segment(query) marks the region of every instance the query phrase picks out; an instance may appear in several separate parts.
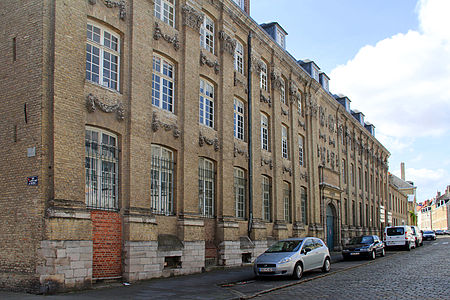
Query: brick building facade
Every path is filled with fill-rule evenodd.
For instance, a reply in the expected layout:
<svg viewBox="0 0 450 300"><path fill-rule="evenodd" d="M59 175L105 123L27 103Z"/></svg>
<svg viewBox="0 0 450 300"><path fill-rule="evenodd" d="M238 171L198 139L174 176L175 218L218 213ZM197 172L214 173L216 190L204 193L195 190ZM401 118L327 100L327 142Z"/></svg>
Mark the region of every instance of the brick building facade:
<svg viewBox="0 0 450 300"><path fill-rule="evenodd" d="M94 279L117 278L133 281L155 277L199 272L209 265L236 265L251 261L275 239L297 236L317 236L323 238L331 249L339 250L344 241L354 235L381 232L386 219L388 187L388 151L374 136L374 126L364 121L364 114L350 109L350 100L344 96L335 96L328 91L328 78L311 60L297 61L284 49L286 33L277 23L258 25L248 16L249 1L139 0L120 1L88 0L14 0L0 3L2 29L0 66L2 102L1 137L1 215L0 287L44 292L89 286Z"/></svg>

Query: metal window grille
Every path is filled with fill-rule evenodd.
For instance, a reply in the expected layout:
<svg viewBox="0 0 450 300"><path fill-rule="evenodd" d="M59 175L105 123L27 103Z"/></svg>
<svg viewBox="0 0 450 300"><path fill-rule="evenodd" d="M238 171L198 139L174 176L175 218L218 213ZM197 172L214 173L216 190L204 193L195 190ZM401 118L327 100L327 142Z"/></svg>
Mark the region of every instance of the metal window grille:
<svg viewBox="0 0 450 300"><path fill-rule="evenodd" d="M235 195L236 211L236 217L239 218L245 218L246 208L246 180L244 176L244 171L240 169L236 168L235 167L234 174L234 191Z"/></svg>
<svg viewBox="0 0 450 300"><path fill-rule="evenodd" d="M263 208L262 206L263 210L262 216L264 221L271 221L271 199L270 194L271 196L271 190L270 179L266 177L263 177L262 182L262 192L263 200L262 198Z"/></svg>
<svg viewBox="0 0 450 300"><path fill-rule="evenodd" d="M106 210L118 210L118 157L117 138L109 133L94 129L86 129L85 142L85 199L87 208Z"/></svg>
<svg viewBox="0 0 450 300"><path fill-rule="evenodd" d="M307 224L308 220L307 219L307 193L306 188L302 187L301 188L301 202L302 222L303 224Z"/></svg>
<svg viewBox="0 0 450 300"><path fill-rule="evenodd" d="M214 217L214 207L215 177L214 166L213 162L206 159L201 158L199 162L199 209L201 214L206 217Z"/></svg>
<svg viewBox="0 0 450 300"><path fill-rule="evenodd" d="M174 215L174 201L173 197L174 183L174 162L172 158L172 152L161 147L153 146L152 152L151 179L151 209L153 213L157 214L170 215Z"/></svg>
<svg viewBox="0 0 450 300"><path fill-rule="evenodd" d="M287 222L291 222L291 210L290 191L290 187L288 183L285 183L284 186L283 196L284 208L284 220Z"/></svg>

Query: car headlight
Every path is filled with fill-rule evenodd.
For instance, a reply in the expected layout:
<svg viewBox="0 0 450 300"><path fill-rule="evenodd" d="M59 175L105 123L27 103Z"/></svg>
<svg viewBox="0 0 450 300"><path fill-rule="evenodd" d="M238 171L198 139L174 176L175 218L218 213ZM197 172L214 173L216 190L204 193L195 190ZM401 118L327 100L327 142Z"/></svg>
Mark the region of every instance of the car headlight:
<svg viewBox="0 0 450 300"><path fill-rule="evenodd" d="M285 257L287 258L283 258L279 263L281 264L286 263L292 260L292 258L290 257Z"/></svg>

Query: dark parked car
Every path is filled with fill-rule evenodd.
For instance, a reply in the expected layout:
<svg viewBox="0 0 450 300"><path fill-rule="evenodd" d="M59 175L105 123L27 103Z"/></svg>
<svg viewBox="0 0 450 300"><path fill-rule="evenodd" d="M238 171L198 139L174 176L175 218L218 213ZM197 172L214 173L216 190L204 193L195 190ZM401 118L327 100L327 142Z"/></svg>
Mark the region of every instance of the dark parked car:
<svg viewBox="0 0 450 300"><path fill-rule="evenodd" d="M364 257L372 259L375 259L377 255L381 256L385 256L385 247L384 243L380 240L378 236L374 235L368 236L361 236L353 237L347 245L343 248L342 253L344 259L347 259L351 257Z"/></svg>
<svg viewBox="0 0 450 300"><path fill-rule="evenodd" d="M436 240L436 235L434 231L430 230L425 230L423 233L423 239L426 240Z"/></svg>
<svg viewBox="0 0 450 300"><path fill-rule="evenodd" d="M444 230L436 230L435 233L437 235L444 235Z"/></svg>

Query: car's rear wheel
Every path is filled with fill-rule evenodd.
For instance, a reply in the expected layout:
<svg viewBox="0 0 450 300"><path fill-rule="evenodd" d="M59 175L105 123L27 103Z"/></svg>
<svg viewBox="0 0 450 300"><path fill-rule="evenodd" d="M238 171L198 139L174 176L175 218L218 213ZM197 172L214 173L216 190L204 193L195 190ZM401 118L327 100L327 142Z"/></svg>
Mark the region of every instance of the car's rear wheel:
<svg viewBox="0 0 450 300"><path fill-rule="evenodd" d="M295 265L293 273L293 278L298 280L301 279L303 272L303 267L301 263L299 262Z"/></svg>
<svg viewBox="0 0 450 300"><path fill-rule="evenodd" d="M326 273L330 271L331 267L331 265L330 258L327 257L324 262L322 269L323 270L321 271Z"/></svg>
<svg viewBox="0 0 450 300"><path fill-rule="evenodd" d="M371 260L375 260L376 256L376 253L374 249L370 254L370 258Z"/></svg>

